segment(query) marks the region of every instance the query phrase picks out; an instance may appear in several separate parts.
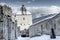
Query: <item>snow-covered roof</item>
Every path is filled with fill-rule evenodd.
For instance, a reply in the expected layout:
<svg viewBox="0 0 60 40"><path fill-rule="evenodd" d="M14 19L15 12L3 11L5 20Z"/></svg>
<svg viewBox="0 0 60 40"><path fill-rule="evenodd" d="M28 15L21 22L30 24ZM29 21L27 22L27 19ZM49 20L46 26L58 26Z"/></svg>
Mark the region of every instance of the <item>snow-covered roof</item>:
<svg viewBox="0 0 60 40"><path fill-rule="evenodd" d="M22 12L20 10L15 13L17 14L22 14ZM26 10L26 14L31 14L31 12L27 11ZM25 15L25 12L24 13Z"/></svg>
<svg viewBox="0 0 60 40"><path fill-rule="evenodd" d="M52 16L45 18L31 25L32 26L37 24L43 21L54 18L55 17L60 14L59 12L58 14L56 14Z"/></svg>
<svg viewBox="0 0 60 40"><path fill-rule="evenodd" d="M32 20L33 22L33 24L45 18L50 17L56 15L54 14L50 14L48 15L36 18Z"/></svg>

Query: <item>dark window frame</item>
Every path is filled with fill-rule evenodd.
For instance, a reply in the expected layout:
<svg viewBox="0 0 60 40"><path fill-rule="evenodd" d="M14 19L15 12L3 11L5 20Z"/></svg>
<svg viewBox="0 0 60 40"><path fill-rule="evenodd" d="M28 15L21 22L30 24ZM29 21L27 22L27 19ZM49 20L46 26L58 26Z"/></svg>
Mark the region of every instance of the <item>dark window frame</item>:
<svg viewBox="0 0 60 40"><path fill-rule="evenodd" d="M23 17L23 20L25 20L25 17Z"/></svg>

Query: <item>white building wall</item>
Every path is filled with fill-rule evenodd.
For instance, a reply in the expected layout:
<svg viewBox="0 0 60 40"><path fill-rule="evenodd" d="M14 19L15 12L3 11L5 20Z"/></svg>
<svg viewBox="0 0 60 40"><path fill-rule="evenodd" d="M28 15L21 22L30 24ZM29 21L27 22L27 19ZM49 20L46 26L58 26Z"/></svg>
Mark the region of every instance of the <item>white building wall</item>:
<svg viewBox="0 0 60 40"><path fill-rule="evenodd" d="M18 26L20 26L20 30L28 29L31 24L32 26L32 16L33 15L29 14L24 15L16 14L16 18Z"/></svg>

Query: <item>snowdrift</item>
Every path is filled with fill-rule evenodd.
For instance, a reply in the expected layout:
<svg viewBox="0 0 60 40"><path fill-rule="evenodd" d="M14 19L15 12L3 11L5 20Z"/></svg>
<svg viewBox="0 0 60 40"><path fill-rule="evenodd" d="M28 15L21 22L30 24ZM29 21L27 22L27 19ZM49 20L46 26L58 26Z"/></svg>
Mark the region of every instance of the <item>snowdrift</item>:
<svg viewBox="0 0 60 40"><path fill-rule="evenodd" d="M17 40L60 40L60 36L56 36L56 39L50 39L50 35L43 35L41 36L35 37L29 38L31 37L25 37L25 38L20 36L20 38L19 36Z"/></svg>

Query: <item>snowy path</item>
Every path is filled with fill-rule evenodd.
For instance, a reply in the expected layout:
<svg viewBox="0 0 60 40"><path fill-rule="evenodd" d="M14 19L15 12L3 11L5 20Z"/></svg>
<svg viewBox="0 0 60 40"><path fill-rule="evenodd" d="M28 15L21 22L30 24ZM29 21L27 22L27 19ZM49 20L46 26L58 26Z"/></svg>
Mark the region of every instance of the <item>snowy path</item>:
<svg viewBox="0 0 60 40"><path fill-rule="evenodd" d="M19 36L17 40L60 40L60 36L57 36L56 39L50 39L50 36L48 35L42 35L42 36L30 38L28 37L24 38L20 37Z"/></svg>
<svg viewBox="0 0 60 40"><path fill-rule="evenodd" d="M27 37L18 37L18 39L16 40L29 40L31 38Z"/></svg>

